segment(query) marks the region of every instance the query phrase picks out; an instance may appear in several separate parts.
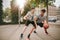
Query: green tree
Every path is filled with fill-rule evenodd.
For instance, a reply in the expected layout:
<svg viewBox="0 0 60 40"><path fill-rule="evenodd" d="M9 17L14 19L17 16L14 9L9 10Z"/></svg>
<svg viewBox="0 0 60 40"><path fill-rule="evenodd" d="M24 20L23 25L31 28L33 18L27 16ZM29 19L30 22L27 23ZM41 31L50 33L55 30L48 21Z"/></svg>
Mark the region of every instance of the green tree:
<svg viewBox="0 0 60 40"><path fill-rule="evenodd" d="M30 2L31 4L35 4L37 6L41 4L44 4L42 5L47 6L47 0L31 0ZM54 0L48 0L48 5L52 5L54 1L55 3L55 0Z"/></svg>
<svg viewBox="0 0 60 40"><path fill-rule="evenodd" d="M15 0L12 0L11 3L11 7L12 19L12 23L14 24L18 23L18 6L16 6Z"/></svg>
<svg viewBox="0 0 60 40"><path fill-rule="evenodd" d="M28 0L28 1L24 9L24 11L22 15L24 16L31 8L31 7L35 7L39 5L42 5L40 6L44 5L44 7L47 7L47 0ZM48 0L48 5L52 5L54 1L55 3L55 0L54 0Z"/></svg>
<svg viewBox="0 0 60 40"><path fill-rule="evenodd" d="M14 24L18 23L18 8L15 10L11 11L12 15L12 23Z"/></svg>
<svg viewBox="0 0 60 40"><path fill-rule="evenodd" d="M5 8L3 15L3 19L7 17L5 16L9 16L10 20L11 18L11 9L7 7L8 8Z"/></svg>
<svg viewBox="0 0 60 40"><path fill-rule="evenodd" d="M25 5L24 10L24 11L21 16L25 16L28 11L30 11L31 7L31 5L29 3Z"/></svg>
<svg viewBox="0 0 60 40"><path fill-rule="evenodd" d="M4 23L3 22L2 18L3 12L2 6L3 8L2 3L4 1L0 0L0 24Z"/></svg>

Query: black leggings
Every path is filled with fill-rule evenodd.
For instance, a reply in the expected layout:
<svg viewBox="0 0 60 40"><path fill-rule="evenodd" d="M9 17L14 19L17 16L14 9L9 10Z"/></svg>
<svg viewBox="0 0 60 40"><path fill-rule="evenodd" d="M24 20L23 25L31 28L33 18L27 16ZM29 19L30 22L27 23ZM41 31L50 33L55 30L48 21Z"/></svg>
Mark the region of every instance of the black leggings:
<svg viewBox="0 0 60 40"><path fill-rule="evenodd" d="M43 27L43 23L37 23L37 25L40 25L38 26Z"/></svg>

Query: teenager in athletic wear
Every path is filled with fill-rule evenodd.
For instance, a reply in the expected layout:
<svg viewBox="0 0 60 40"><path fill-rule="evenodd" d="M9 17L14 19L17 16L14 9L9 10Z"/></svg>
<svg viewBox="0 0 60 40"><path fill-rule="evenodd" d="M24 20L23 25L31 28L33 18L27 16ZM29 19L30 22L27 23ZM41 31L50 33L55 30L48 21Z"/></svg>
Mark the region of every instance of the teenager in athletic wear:
<svg viewBox="0 0 60 40"><path fill-rule="evenodd" d="M36 26L39 25L40 27L44 27L44 30L46 34L48 34L47 29L49 26L46 20L46 16L44 16L44 15L46 11L45 9L42 9L40 14L35 16L34 19L35 24ZM36 33L36 31L33 32Z"/></svg>
<svg viewBox="0 0 60 40"><path fill-rule="evenodd" d="M23 35L26 30L27 26L30 24L31 24L35 27L33 27L28 35L27 39L29 40L31 34L36 27L34 21L34 16L35 8L32 8L31 11L28 12L24 18L26 21L24 29L22 33L21 34L21 38L23 38Z"/></svg>

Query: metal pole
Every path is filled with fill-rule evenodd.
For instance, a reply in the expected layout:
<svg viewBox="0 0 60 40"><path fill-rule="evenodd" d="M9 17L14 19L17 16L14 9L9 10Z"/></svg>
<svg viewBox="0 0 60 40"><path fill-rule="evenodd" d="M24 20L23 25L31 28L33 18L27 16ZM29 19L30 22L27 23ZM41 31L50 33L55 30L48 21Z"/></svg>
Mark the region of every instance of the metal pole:
<svg viewBox="0 0 60 40"><path fill-rule="evenodd" d="M19 24L19 28L20 26L20 24L21 12L20 8L18 6L18 13L19 19L18 17L19 22L18 20Z"/></svg>

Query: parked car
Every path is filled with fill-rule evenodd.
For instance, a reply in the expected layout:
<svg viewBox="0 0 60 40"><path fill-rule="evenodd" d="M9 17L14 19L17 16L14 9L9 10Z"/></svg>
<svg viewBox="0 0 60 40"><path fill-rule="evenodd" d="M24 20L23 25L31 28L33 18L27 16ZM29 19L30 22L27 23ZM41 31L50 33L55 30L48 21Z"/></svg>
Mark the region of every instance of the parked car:
<svg viewBox="0 0 60 40"><path fill-rule="evenodd" d="M57 17L55 16L49 16L48 18L48 22L56 22L57 21Z"/></svg>

